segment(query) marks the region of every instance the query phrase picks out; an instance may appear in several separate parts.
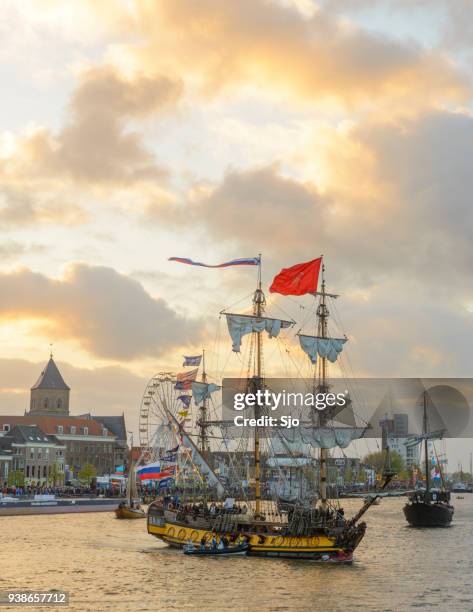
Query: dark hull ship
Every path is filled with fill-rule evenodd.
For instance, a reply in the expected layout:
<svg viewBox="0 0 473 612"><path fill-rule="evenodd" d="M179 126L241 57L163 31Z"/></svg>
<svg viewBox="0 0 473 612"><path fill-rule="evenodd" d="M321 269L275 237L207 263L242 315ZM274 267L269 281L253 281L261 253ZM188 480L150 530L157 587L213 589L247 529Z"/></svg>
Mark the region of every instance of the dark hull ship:
<svg viewBox="0 0 473 612"><path fill-rule="evenodd" d="M454 512L454 508L450 503L450 492L445 490L442 471L440 474L442 478L442 490L431 489L430 483L428 443L428 439L434 439L442 436L442 432L438 432L428 433L427 404L427 392L423 392L423 434L418 440L423 441L424 445L425 474L426 486L425 490L415 492L410 496L409 501L404 507L404 512L406 519L411 526L416 527L446 527L450 526Z"/></svg>
<svg viewBox="0 0 473 612"><path fill-rule="evenodd" d="M404 514L409 524L414 527L446 527L450 526L454 513L454 509L450 503L450 494L447 492L441 492L429 491L429 493L425 492L418 492L414 493L404 508Z"/></svg>

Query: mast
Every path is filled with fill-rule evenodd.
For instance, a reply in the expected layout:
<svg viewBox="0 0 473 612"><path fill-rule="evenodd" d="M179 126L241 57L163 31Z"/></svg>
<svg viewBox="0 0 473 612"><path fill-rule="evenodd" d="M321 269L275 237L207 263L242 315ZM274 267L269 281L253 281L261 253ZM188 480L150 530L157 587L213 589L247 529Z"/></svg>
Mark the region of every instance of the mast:
<svg viewBox="0 0 473 612"><path fill-rule="evenodd" d="M126 494L129 505L131 508L133 501L135 494L135 490L136 486L135 481L135 468L133 460L133 432L130 435L130 457L128 473L127 488Z"/></svg>
<svg viewBox="0 0 473 612"><path fill-rule="evenodd" d="M428 431L427 426L428 426L427 421L427 393L428 392L424 391L423 396L423 432L425 436L424 441L425 465L426 487L426 493L429 493L430 489L429 467L428 458L428 440L426 435Z"/></svg>
<svg viewBox="0 0 473 612"><path fill-rule="evenodd" d="M254 451L255 473L255 518L260 518L261 514L261 490L260 447L260 443L259 428L255 426ZM258 277L257 288L254 294L253 301L253 312L257 317L261 317L264 310L265 302L265 297L261 287L261 254L259 254L260 262L258 269ZM261 389L262 371L262 331L256 333L256 359L255 378L254 382L256 387L255 391ZM259 419L259 407L255 405L255 418Z"/></svg>
<svg viewBox="0 0 473 612"><path fill-rule="evenodd" d="M200 412L200 415L198 423L199 430L198 445L201 454L205 456L206 452L209 450L208 443L207 429L209 425L207 419L207 398L206 394L202 403L199 408ZM205 349L202 349L202 382L207 384L207 375L205 367Z"/></svg>
<svg viewBox="0 0 473 612"><path fill-rule="evenodd" d="M326 303L325 265L322 262L322 282L320 296L321 296L319 305L317 309L318 327L318 335L323 338L327 338L327 321L329 313ZM327 506L327 449L321 447L319 455L319 486L322 510L325 510ZM322 392L326 392L327 366L327 361L326 357L321 357L319 364L319 387ZM324 426L326 421L325 415L319 412L319 425Z"/></svg>

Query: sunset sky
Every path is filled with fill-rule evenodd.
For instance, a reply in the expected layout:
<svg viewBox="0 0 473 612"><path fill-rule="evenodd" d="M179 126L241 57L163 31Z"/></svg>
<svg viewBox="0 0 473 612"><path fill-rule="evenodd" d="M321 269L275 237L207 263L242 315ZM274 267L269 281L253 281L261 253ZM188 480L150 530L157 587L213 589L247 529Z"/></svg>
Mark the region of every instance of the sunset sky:
<svg viewBox="0 0 473 612"><path fill-rule="evenodd" d="M182 354L199 352L203 344L212 349L219 310L251 294L256 279L253 268L206 270L167 262L169 256L182 256L212 263L263 253L263 278L266 288L279 268L325 254L329 287L343 294L337 308L350 340L350 359L357 375L406 376L471 376L473 224L473 89L472 8L469 0L148 0L3 0L0 21L0 76L2 84L0 127L0 412L21 414L27 405L28 393L48 356L50 342L67 383L73 388L72 412L136 413L146 379L158 370L179 368ZM297 319L300 305L281 297L270 297L270 308L282 308Z"/></svg>

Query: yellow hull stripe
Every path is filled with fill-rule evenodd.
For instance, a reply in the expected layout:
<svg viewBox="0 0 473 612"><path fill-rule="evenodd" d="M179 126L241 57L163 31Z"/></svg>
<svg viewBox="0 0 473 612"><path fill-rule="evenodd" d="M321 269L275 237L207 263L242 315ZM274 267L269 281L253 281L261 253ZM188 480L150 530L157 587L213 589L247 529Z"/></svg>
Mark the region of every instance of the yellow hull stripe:
<svg viewBox="0 0 473 612"><path fill-rule="evenodd" d="M316 536L312 537L302 536L265 536L265 542L260 544L260 536L256 534L241 534L248 538L253 552L324 552L341 550L343 549L335 545L335 540L324 536ZM164 526L159 526L148 523L148 533L153 535L172 545L182 546L190 540L198 544L205 535L209 540L214 535L211 531L194 529L166 523Z"/></svg>

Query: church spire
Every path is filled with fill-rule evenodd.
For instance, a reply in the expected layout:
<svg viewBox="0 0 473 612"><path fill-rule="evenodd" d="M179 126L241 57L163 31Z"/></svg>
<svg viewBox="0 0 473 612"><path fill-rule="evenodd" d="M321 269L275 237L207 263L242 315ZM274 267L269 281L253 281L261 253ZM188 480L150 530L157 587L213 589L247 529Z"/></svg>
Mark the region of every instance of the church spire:
<svg viewBox="0 0 473 612"><path fill-rule="evenodd" d="M35 384L31 388L30 413L40 414L69 415L69 400L70 388L65 382L53 358L52 345L50 343L50 358Z"/></svg>

